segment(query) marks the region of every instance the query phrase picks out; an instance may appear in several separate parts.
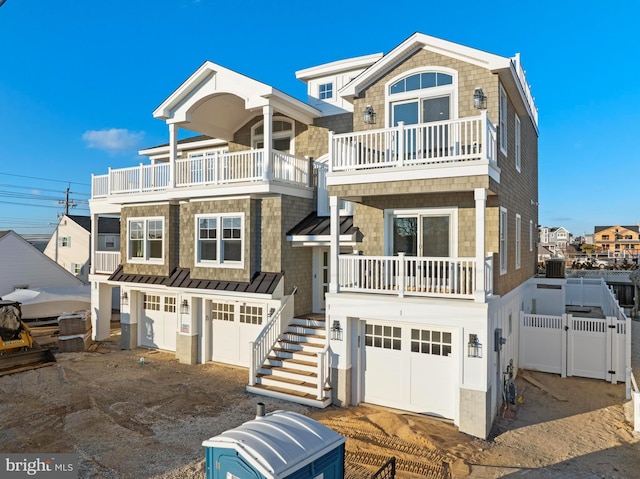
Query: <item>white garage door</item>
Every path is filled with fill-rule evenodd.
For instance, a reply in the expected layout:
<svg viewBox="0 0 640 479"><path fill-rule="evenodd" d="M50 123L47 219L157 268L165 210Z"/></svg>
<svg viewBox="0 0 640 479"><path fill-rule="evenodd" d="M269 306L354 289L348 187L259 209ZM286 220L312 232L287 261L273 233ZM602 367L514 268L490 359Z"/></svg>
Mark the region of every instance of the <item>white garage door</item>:
<svg viewBox="0 0 640 479"><path fill-rule="evenodd" d="M365 333L364 372L364 402L455 419L457 406L458 374L458 362L459 352L455 351L456 339L456 330L441 327L367 321Z"/></svg>
<svg viewBox="0 0 640 479"><path fill-rule="evenodd" d="M248 367L250 363L251 353L250 342L255 340L262 329L264 320L263 314L265 309L261 306L245 304L218 302L212 302L210 312L212 321L211 334L211 341L212 361Z"/></svg>
<svg viewBox="0 0 640 479"><path fill-rule="evenodd" d="M141 327L141 345L148 347L172 351L176 350L177 319L176 300L176 296L167 296L151 294L144 294L144 309Z"/></svg>

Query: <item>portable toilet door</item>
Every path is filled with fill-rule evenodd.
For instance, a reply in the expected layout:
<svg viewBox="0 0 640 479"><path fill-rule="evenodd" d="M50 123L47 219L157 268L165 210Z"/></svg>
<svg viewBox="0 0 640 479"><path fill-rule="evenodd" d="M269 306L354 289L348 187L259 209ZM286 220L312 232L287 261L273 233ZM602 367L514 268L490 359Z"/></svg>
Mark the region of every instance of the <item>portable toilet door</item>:
<svg viewBox="0 0 640 479"><path fill-rule="evenodd" d="M288 411L276 411L247 422L236 428L224 432L203 442L206 449L206 479L344 479L344 450L346 438L320 423L303 415Z"/></svg>

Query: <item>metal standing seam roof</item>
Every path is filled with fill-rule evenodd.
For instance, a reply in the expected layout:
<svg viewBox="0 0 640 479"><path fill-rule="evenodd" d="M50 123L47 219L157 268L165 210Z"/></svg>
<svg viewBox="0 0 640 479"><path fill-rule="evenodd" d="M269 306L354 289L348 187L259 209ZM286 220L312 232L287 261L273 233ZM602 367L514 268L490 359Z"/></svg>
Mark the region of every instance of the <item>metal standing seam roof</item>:
<svg viewBox="0 0 640 479"><path fill-rule="evenodd" d="M306 217L290 230L286 234L286 236L326 236L330 235L331 224L330 217L324 216L318 216L316 212L313 212ZM354 233L358 230L353 225L353 216L340 216L339 235L349 235Z"/></svg>
<svg viewBox="0 0 640 479"><path fill-rule="evenodd" d="M261 294L273 294L283 276L283 273L269 273L259 272L254 275L250 282L246 282L194 279L190 277L190 270L187 268L176 268L171 275L167 276L132 274L126 274L121 264L109 278L110 281L128 283L159 285L175 288L196 289L241 292Z"/></svg>
<svg viewBox="0 0 640 479"><path fill-rule="evenodd" d="M202 445L206 447L232 449L236 451L257 470L266 477L272 479L283 478L316 460L346 442L345 437L316 421L298 413L279 410L247 422L236 428L224 432L203 442Z"/></svg>

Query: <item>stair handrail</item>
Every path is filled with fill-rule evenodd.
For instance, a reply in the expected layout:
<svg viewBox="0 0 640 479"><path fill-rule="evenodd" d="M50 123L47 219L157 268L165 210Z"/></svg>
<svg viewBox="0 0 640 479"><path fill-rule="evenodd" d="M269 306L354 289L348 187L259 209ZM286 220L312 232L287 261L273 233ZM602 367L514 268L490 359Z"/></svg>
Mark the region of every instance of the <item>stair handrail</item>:
<svg viewBox="0 0 640 479"><path fill-rule="evenodd" d="M318 366L317 376L318 380L317 387L317 400L324 400L324 392L325 386L329 388L329 376L327 372L329 368L329 354L330 340L329 342L330 334L329 321L325 321L325 344L322 350L318 354Z"/></svg>
<svg viewBox="0 0 640 479"><path fill-rule="evenodd" d="M283 331L282 318L282 312L287 305L289 301L297 293L297 286L294 286L292 292L272 315L254 341L250 342L251 353L249 386L255 386L257 371L267 358L269 354L281 336Z"/></svg>

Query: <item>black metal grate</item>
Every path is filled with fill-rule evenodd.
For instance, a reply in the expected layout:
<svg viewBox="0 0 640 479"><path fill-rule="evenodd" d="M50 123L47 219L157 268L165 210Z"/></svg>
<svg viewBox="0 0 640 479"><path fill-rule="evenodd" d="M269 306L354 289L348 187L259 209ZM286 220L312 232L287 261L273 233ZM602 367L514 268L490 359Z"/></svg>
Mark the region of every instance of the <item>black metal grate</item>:
<svg viewBox="0 0 640 479"><path fill-rule="evenodd" d="M396 459L397 458L393 457L383 465L376 473L371 476L371 479L391 479L395 478L396 463Z"/></svg>

